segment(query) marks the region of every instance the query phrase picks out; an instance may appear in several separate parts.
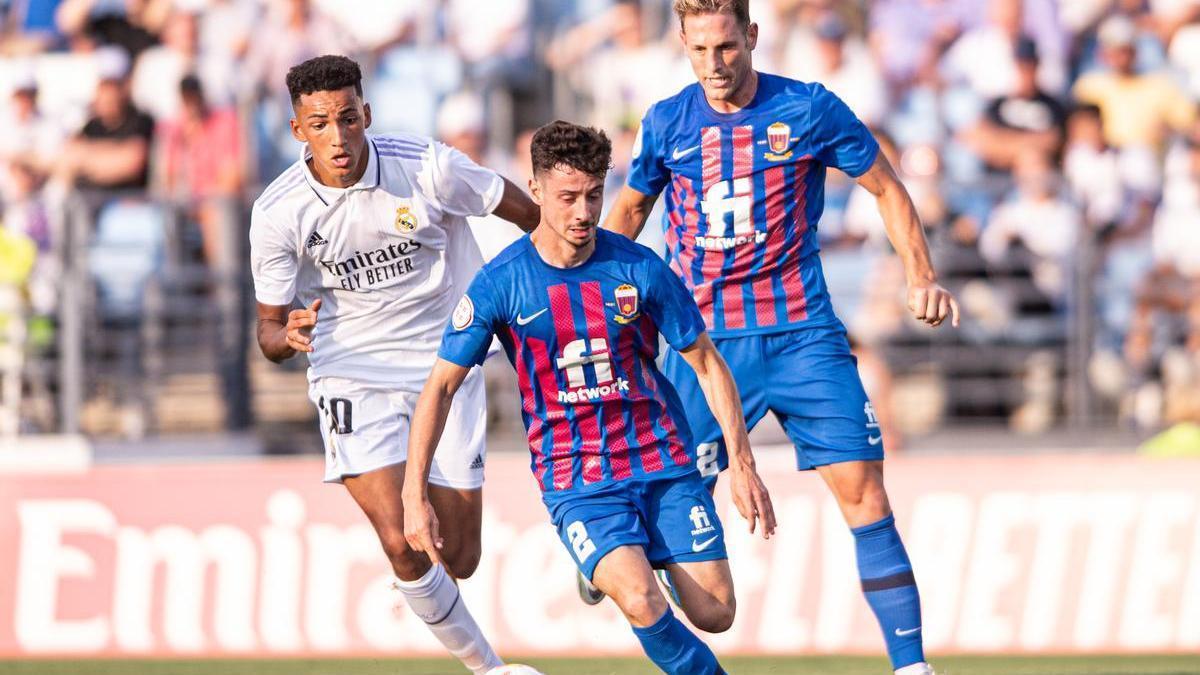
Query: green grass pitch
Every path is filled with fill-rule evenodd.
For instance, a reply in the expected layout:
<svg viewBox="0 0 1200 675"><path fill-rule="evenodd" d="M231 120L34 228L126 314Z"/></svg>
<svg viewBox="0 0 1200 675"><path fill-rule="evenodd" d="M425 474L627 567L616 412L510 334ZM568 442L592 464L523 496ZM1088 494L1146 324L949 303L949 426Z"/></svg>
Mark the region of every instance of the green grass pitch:
<svg viewBox="0 0 1200 675"><path fill-rule="evenodd" d="M454 662L445 659L419 660L359 659L331 660L284 660L180 660L0 661L0 674L8 675L461 675L466 672ZM950 657L933 659L940 675L1200 675L1200 656L1174 656L1005 657ZM891 672L885 659L860 657L732 657L721 660L732 675L804 674L837 675L887 675ZM653 675L658 672L647 660L634 658L544 659L531 658L524 661L550 675Z"/></svg>

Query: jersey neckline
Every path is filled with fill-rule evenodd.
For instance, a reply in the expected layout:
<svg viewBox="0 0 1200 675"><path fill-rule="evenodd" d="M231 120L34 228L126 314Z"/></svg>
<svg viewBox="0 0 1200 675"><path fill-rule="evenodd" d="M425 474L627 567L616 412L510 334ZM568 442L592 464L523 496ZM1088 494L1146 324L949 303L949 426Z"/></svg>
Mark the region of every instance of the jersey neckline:
<svg viewBox="0 0 1200 675"><path fill-rule="evenodd" d="M755 113L757 108L765 96L764 90L768 74L755 70L758 80L755 92L750 102L739 110L728 113L723 113L714 109L705 96L703 88L698 82L693 84L694 90L693 94L702 114L719 123L736 123Z"/></svg>
<svg viewBox="0 0 1200 675"><path fill-rule="evenodd" d="M531 238L531 233L526 233L522 238L528 254L532 256L538 264L551 271L566 274L576 274L590 267L594 262L599 251L601 232L603 232L602 228L597 227L595 243L592 253L588 258L578 265L570 268L562 268L551 264L542 258Z"/></svg>

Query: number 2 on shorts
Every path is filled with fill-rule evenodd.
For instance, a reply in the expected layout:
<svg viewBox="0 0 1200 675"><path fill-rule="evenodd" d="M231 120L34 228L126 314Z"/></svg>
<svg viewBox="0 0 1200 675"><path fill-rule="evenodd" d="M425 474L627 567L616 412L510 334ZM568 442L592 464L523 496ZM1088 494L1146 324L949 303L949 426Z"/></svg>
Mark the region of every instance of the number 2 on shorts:
<svg viewBox="0 0 1200 675"><path fill-rule="evenodd" d="M574 521L568 525L566 532L575 556L581 564L596 550L596 546L590 538L582 521Z"/></svg>

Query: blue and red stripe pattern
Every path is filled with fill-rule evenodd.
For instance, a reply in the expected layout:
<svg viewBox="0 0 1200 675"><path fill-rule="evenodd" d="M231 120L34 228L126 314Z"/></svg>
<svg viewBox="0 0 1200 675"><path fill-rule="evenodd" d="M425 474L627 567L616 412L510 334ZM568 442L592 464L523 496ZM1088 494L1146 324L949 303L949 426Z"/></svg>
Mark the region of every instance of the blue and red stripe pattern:
<svg viewBox="0 0 1200 675"><path fill-rule="evenodd" d="M665 193L664 223L668 263L691 290L710 331L716 336L759 334L839 323L833 314L817 254L819 249L815 228L823 209L826 167L833 166L857 177L870 168L879 149L872 135L838 98L820 86L760 73L758 90L752 103L737 113L721 114L711 109L697 84L653 106L643 120L628 185L643 194Z"/></svg>
<svg viewBox="0 0 1200 675"><path fill-rule="evenodd" d="M664 479L695 471L691 437L676 393L656 365L661 333L674 348L688 348L704 331L703 320L682 283L652 251L612 233L599 232L596 252L586 264L564 271L543 263L528 237L519 240L484 267L471 286L443 340L440 357L466 367L481 362L493 334L498 336L516 371L534 476L544 494L574 492L618 481Z"/></svg>

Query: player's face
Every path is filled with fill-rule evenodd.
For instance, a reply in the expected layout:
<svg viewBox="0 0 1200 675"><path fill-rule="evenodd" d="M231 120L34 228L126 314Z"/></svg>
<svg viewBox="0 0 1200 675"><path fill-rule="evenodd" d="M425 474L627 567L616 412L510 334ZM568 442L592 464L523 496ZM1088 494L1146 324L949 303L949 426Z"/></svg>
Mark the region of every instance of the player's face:
<svg viewBox="0 0 1200 675"><path fill-rule="evenodd" d="M292 134L298 140L309 144L313 157L313 172L322 183L335 187L345 187L354 184L365 173L368 157L365 133L371 122L370 108L356 92L354 87L346 87L338 90L315 92L301 96L294 108L295 116L291 121Z"/></svg>
<svg viewBox="0 0 1200 675"><path fill-rule="evenodd" d="M751 53L756 46L758 31L757 24L751 23L745 30L741 27L735 17L727 13L706 13L686 16L680 34L694 73L708 100L715 102L735 101L751 81L752 67Z"/></svg>
<svg viewBox="0 0 1200 675"><path fill-rule="evenodd" d="M555 167L537 175L529 184L534 201L541 207L541 226L545 226L575 248L586 246L594 240L603 202L604 178L566 167Z"/></svg>

